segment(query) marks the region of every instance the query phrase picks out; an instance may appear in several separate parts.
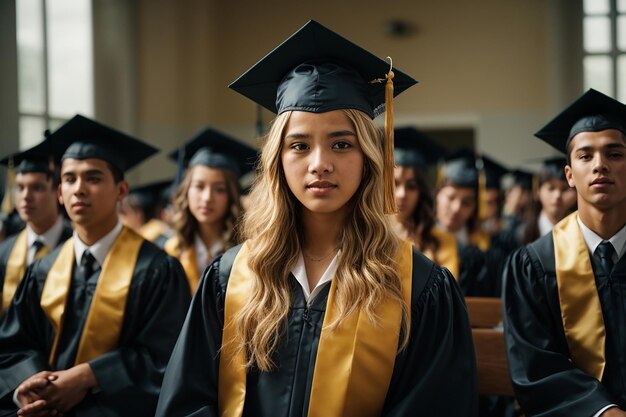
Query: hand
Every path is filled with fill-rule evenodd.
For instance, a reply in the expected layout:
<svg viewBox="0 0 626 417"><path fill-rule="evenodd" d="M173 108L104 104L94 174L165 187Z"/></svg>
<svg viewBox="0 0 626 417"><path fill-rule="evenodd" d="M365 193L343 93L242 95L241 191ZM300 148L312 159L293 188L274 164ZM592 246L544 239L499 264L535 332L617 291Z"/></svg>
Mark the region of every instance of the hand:
<svg viewBox="0 0 626 417"><path fill-rule="evenodd" d="M50 408L46 400L42 397L41 393L57 378L51 371L42 371L30 377L21 383L16 390L16 397L21 406L18 415L28 417L40 417L57 415L57 411Z"/></svg>
<svg viewBox="0 0 626 417"><path fill-rule="evenodd" d="M66 370L54 372L55 379L40 392L41 397L45 400L49 408L65 413L73 408L81 402L85 397L89 390L97 386L97 382L89 363L83 363Z"/></svg>
<svg viewBox="0 0 626 417"><path fill-rule="evenodd" d="M611 407L603 412L600 416L601 417L626 417L626 412L622 411L620 408L616 407Z"/></svg>

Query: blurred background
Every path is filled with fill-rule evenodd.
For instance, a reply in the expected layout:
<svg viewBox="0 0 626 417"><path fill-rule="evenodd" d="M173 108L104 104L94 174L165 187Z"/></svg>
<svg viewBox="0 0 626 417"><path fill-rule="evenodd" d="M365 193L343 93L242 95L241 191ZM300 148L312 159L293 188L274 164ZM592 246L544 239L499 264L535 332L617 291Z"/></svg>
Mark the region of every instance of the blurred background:
<svg viewBox="0 0 626 417"><path fill-rule="evenodd" d="M533 133L590 86L622 101L626 100L626 0L383 0L318 0L309 2L221 0L0 0L0 155L40 142L44 128L54 129L78 112L139 137L165 151L128 173L131 184L171 177L176 167L163 156L208 124L258 147L257 112L255 105L226 86L309 19L316 20L381 57L391 56L395 65L421 82L396 99L396 126L414 125L451 150L468 145L495 158L509 167L532 167L532 160L557 153L533 137ZM265 130L273 115L263 110L260 115Z"/></svg>

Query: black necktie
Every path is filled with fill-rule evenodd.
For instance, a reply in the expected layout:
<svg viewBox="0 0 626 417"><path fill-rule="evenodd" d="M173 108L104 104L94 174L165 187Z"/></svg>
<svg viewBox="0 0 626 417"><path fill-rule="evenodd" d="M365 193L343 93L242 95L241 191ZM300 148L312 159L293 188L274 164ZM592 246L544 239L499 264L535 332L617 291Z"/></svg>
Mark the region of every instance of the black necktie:
<svg viewBox="0 0 626 417"><path fill-rule="evenodd" d="M79 273L82 279L86 281L91 277L94 272L94 267L95 259L93 255L87 250L83 253L79 267Z"/></svg>
<svg viewBox="0 0 626 417"><path fill-rule="evenodd" d="M604 241L596 248L596 253L599 257L601 266L608 275L610 275L614 265L613 259L613 255L615 252L613 245L608 241Z"/></svg>

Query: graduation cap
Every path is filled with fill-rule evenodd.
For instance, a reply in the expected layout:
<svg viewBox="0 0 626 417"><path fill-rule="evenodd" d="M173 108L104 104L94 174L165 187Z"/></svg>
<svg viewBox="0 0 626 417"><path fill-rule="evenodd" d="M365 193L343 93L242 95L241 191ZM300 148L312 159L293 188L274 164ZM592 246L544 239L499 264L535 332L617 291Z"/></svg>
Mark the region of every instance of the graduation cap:
<svg viewBox="0 0 626 417"><path fill-rule="evenodd" d="M80 115L76 115L50 135L54 155L61 160L69 158L81 160L88 159L101 159L111 164L123 173L159 151L158 149L127 134Z"/></svg>
<svg viewBox="0 0 626 417"><path fill-rule="evenodd" d="M460 187L469 187L476 188L478 185L479 176L475 154L472 150L464 148L451 154L440 164L438 178L438 184L440 185L445 181Z"/></svg>
<svg viewBox="0 0 626 417"><path fill-rule="evenodd" d="M180 174L185 166L190 167L198 165L202 165L211 168L227 169L235 173L238 177L254 169L257 158L257 151L253 148L223 133L211 128L207 128L202 130L179 148L171 152L168 156L179 164L177 168ZM179 174L177 174L177 183L179 180Z"/></svg>
<svg viewBox="0 0 626 417"><path fill-rule="evenodd" d="M508 169L493 159L483 154L479 159L479 169L482 161L482 168L484 172L486 184L485 184L487 189L493 189L495 188L500 189L501 180L504 175L508 173Z"/></svg>
<svg viewBox="0 0 626 417"><path fill-rule="evenodd" d="M423 169L430 165L437 163L442 158L446 155L447 151L445 149L434 142L423 133L414 127L395 128L394 135L394 152L395 162L397 166L417 167Z"/></svg>
<svg viewBox="0 0 626 417"><path fill-rule="evenodd" d="M534 174L530 172L520 169L516 169L511 172L513 179L513 183L521 187L521 188L529 191L533 189L533 180Z"/></svg>
<svg viewBox="0 0 626 417"><path fill-rule="evenodd" d="M626 135L626 105L608 96L593 89L590 89L575 101L535 134L535 136L562 152L567 153L567 143L577 134L583 132L595 132L610 129L617 129Z"/></svg>
<svg viewBox="0 0 626 417"><path fill-rule="evenodd" d="M560 179L564 181L566 180L564 169L567 163L566 158L561 156L557 156L555 157L551 157L545 158L541 160L541 166L538 175L542 181L553 178Z"/></svg>
<svg viewBox="0 0 626 417"><path fill-rule="evenodd" d="M172 186L174 179L168 179L149 183L138 186L131 187L129 191L129 195L143 211L148 213L154 210L154 208L164 204L164 202L168 200L168 195L171 191Z"/></svg>
<svg viewBox="0 0 626 417"><path fill-rule="evenodd" d="M357 109L374 118L387 109L385 121L384 170L385 187L384 191L385 213L395 213L395 206L393 169L394 165L393 150L393 97L416 83L415 79L396 69L391 70L392 65L346 39L315 21L311 20L268 54L232 83L229 87L275 113L280 114L291 110L319 113L341 109Z"/></svg>

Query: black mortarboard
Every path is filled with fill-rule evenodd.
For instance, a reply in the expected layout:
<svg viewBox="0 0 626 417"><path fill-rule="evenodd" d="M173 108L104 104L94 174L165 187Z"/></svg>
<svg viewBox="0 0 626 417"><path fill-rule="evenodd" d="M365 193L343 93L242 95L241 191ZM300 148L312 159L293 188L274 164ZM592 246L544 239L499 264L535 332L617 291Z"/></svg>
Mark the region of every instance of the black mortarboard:
<svg viewBox="0 0 626 417"><path fill-rule="evenodd" d="M500 188L501 179L504 175L508 173L508 169L493 159L483 154L479 159L482 161L482 166L484 170L486 181L486 188L489 189Z"/></svg>
<svg viewBox="0 0 626 417"><path fill-rule="evenodd" d="M52 144L50 139L46 137L42 142L28 149L7 156L0 160L0 163L6 166L10 166L12 164L16 173L40 172L45 173L52 173L59 160L53 157Z"/></svg>
<svg viewBox="0 0 626 417"><path fill-rule="evenodd" d="M153 210L156 207L162 204L165 199L164 197L171 187L174 180L172 179L167 179L137 186L131 187L129 191L129 197L134 198L137 204L146 212Z"/></svg>
<svg viewBox="0 0 626 417"><path fill-rule="evenodd" d="M202 130L183 145L169 154L169 157L174 160L180 162L189 167L197 165L203 165L212 168L228 169L240 176L250 171L254 168L257 157L257 151L253 148L223 133L211 128L207 128ZM178 169L183 169L180 165Z"/></svg>
<svg viewBox="0 0 626 417"><path fill-rule="evenodd" d="M384 111L385 99L385 78L390 69L390 64L325 27L315 21L311 20L278 46L232 83L229 87L277 114L290 110L297 110L318 113L347 108L361 110L373 118ZM394 68L394 95L397 95L416 83L413 78Z"/></svg>
<svg viewBox="0 0 626 417"><path fill-rule="evenodd" d="M478 187L478 170L476 167L476 160L475 153L468 149L462 149L448 156L440 167L439 182L444 181L448 181L457 186L462 187Z"/></svg>
<svg viewBox="0 0 626 417"><path fill-rule="evenodd" d="M524 189L529 191L533 189L533 179L534 175L530 172L518 169L516 169L511 172L513 179L513 183L519 186Z"/></svg>
<svg viewBox="0 0 626 417"><path fill-rule="evenodd" d="M626 135L626 105L608 96L593 89L588 90L534 135L562 152L567 153L567 142L580 132L594 132L609 129L617 129Z"/></svg>
<svg viewBox="0 0 626 417"><path fill-rule="evenodd" d="M126 171L156 153L158 149L124 133L80 115L76 115L50 135L55 156L62 160L68 158L81 160L86 159L101 159L111 164L122 172Z"/></svg>
<svg viewBox="0 0 626 417"><path fill-rule="evenodd" d="M538 176L544 181L550 178L554 178L564 180L566 180L564 169L567 162L565 157L558 156L542 159L542 164L539 170Z"/></svg>
<svg viewBox="0 0 626 417"><path fill-rule="evenodd" d="M423 168L436 163L445 156L446 150L434 142L423 133L414 127L395 128L394 135L394 152L395 162L397 166L406 166Z"/></svg>

